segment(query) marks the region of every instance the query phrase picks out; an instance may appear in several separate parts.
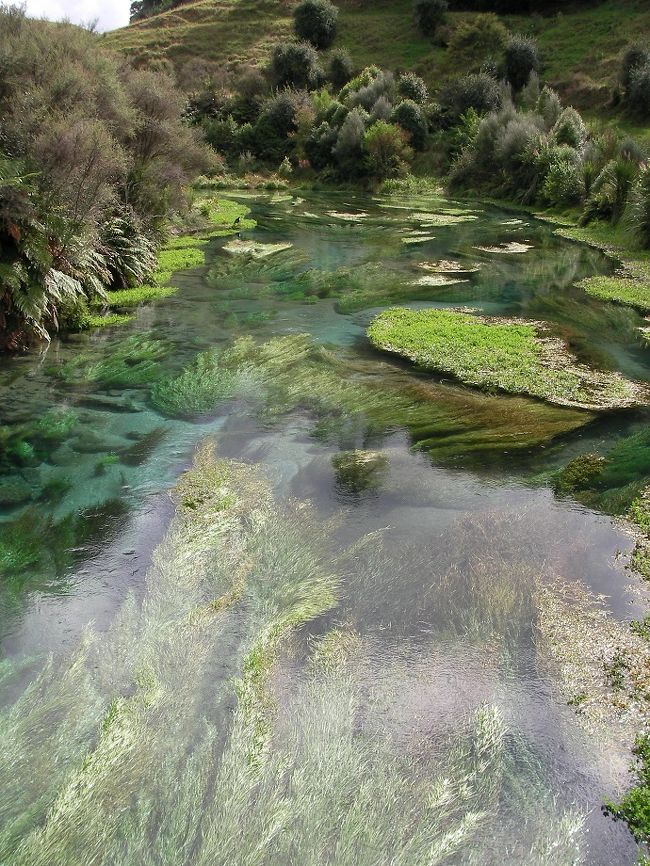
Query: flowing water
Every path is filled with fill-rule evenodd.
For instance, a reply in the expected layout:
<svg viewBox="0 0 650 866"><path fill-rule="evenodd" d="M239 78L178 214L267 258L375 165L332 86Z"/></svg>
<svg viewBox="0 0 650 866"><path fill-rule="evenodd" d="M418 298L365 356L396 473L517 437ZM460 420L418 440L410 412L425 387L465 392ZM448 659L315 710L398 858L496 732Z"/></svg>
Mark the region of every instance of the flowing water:
<svg viewBox="0 0 650 866"><path fill-rule="evenodd" d="M567 702L538 626L540 591L575 584L604 596L607 610L622 622L642 613L635 578L624 566L633 541L610 517L553 494L548 475L579 453L606 450L642 432L649 416L640 410L597 416L517 397L481 393L373 353L363 335L371 316L389 304L470 308L549 322L583 362L648 382L650 362L634 311L591 300L573 285L582 277L612 268L598 251L558 239L549 226L488 207L423 197L241 193L259 226L236 241L211 240L205 268L176 274L177 295L141 309L127 326L54 341L46 351L4 360L0 369L0 640L0 766L0 864L405 864L627 864L637 853L626 829L601 814L600 805L625 787L627 757L621 737L586 729ZM236 360L235 385L215 410L187 419L161 409L155 384L190 367L198 353L218 348ZM214 442L217 458L205 453L191 476L203 493L168 494L204 440ZM456 260L465 269L456 282L422 281L421 262ZM525 245L517 254L484 249L511 242Z"/></svg>

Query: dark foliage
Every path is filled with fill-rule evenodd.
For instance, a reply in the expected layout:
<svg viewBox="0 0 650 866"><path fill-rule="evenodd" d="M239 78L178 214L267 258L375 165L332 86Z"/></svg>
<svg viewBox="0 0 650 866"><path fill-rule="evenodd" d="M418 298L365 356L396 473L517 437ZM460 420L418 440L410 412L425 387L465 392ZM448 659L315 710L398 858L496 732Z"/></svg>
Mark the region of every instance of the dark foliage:
<svg viewBox="0 0 650 866"><path fill-rule="evenodd" d="M497 110L501 105L503 97L498 82L490 76L483 73L469 75L455 79L444 88L440 95L440 103L444 116L449 123L456 123L465 112L472 108L480 115Z"/></svg>
<svg viewBox="0 0 650 866"><path fill-rule="evenodd" d="M336 49L331 54L328 61L327 70L327 78L338 91L350 81L354 73L354 66L350 53L344 49Z"/></svg>
<svg viewBox="0 0 650 866"><path fill-rule="evenodd" d="M531 74L539 70L539 59L536 43L531 39L520 36L514 36L507 45L504 52L504 66L506 78L516 91L521 90L528 82Z"/></svg>
<svg viewBox="0 0 650 866"><path fill-rule="evenodd" d="M318 60L318 56L313 46L306 42L288 42L275 45L272 52L270 66L270 71L274 87L314 88L319 85L324 76Z"/></svg>
<svg viewBox="0 0 650 866"><path fill-rule="evenodd" d="M414 5L414 14L416 23L422 34L430 38L434 37L440 26L444 23L449 5L447 0L415 0Z"/></svg>
<svg viewBox="0 0 650 866"><path fill-rule="evenodd" d="M392 122L397 124L407 133L411 146L416 150L423 150L426 144L427 138L427 122L421 109L416 103L411 100L404 100L397 105L393 111L391 118Z"/></svg>
<svg viewBox="0 0 650 866"><path fill-rule="evenodd" d="M299 39L304 40L321 49L329 47L335 39L338 14L338 8L327 0L302 0L294 10L294 30Z"/></svg>

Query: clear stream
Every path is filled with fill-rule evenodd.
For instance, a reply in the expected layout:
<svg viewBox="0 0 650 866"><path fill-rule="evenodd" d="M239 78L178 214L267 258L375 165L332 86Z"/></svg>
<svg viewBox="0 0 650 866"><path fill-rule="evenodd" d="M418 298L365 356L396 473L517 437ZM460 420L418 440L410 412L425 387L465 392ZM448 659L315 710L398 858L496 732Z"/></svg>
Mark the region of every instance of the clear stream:
<svg viewBox="0 0 650 866"><path fill-rule="evenodd" d="M292 245L262 258L223 250L227 238L210 241L204 268L176 274L177 295L140 308L127 326L55 340L46 350L0 361L0 641L0 746L6 783L0 789L0 863L66 865L94 863L156 864L419 863L622 866L635 861L636 850L625 828L601 815L600 804L626 786L626 752L584 730L558 691L554 667L543 662L532 607L507 598L510 585L567 581L604 595L613 616L625 621L642 613L635 578L624 566L633 541L608 516L552 494L547 475L578 454L607 448L643 429L649 413L624 411L599 417L515 397L482 394L450 380L422 373L372 351L363 332L373 314L393 302L419 306L467 306L487 313L548 321L584 362L650 382L650 353L640 342L636 312L592 300L573 285L584 276L612 268L598 251L556 238L550 226L492 208L424 196L241 193L258 225L241 240ZM211 855L178 832L158 847L139 842L135 802L149 800L149 841L160 827L177 826L174 801L158 802L153 779L164 776L166 749L134 779L116 766L110 820L82 785L67 790L86 804L76 825L93 824L105 860L81 842L58 848L56 799L96 742L110 700L133 691L103 673L90 691L75 688L50 700L45 692L82 653L91 625L101 647L121 628L129 645L123 605L130 592L138 605L146 595L145 576L175 511L168 494L202 440L215 436L217 455L254 465L269 479L277 505L310 502L335 551L372 532L381 535L384 560L374 566L372 587L347 563L334 609L310 622L279 660L272 680L279 706L302 730L298 747L280 723L277 741L286 739L316 787L287 782L284 810L294 849L275 839L252 856L257 830L238 830L234 855L223 839ZM379 400L408 400L410 409L385 411L324 411L304 400L287 409L236 396L209 417L189 421L166 418L153 408L149 392L156 378L180 371L198 354L251 334L256 343L305 333L342 384L360 382ZM235 639L221 646L196 706L190 702L173 734L187 762L199 741L197 717L219 730L219 749L223 751L235 703L231 685L242 649ZM494 815L463 798L441 807L440 785L454 774L439 756L451 741L456 769L478 759L479 775L493 772L472 744L472 725L501 727L499 784ZM368 789L368 805L357 804L356 822L373 826L378 848L361 856L343 843L342 821L348 828L350 789L328 788L327 759L313 756L354 744L367 733L383 745L351 774ZM332 628L350 631L360 648L344 678L329 683L326 697L308 680L306 654ZM419 262L452 259L480 268L453 285L421 286ZM402 801L411 818L401 840L401 859L389 860L384 840L398 822ZM411 791L429 790L429 811L395 795L388 766ZM355 693L354 736L347 740L330 717L351 707L348 689ZM193 809L207 820L213 806L218 768ZM420 843L417 830L426 823L464 836ZM263 812L281 770L259 784L253 811ZM531 248L511 255L476 249L514 240ZM304 829L320 807L331 816L329 829ZM19 778L26 761L31 768L18 800L8 778ZM123 352L151 345L146 368ZM73 736L71 717L88 719L83 737ZM105 374L106 363L122 357L122 376ZM365 452L363 468L344 463L354 450ZM189 658L180 652L175 676L181 677Z"/></svg>

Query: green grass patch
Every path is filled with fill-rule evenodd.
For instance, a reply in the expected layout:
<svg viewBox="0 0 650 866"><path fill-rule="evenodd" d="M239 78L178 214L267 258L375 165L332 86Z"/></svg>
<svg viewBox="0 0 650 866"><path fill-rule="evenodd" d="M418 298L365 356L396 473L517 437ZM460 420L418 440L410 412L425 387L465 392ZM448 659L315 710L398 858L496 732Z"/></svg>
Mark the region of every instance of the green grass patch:
<svg viewBox="0 0 650 866"><path fill-rule="evenodd" d="M452 374L465 383L485 389L495 389L514 394L526 394L562 405L593 409L609 409L633 404L647 398L642 388L614 373L597 373L579 365L560 341L540 336L540 326L535 323L486 319L466 313L444 310L426 310L418 311L402 308L393 308L376 317L368 329L369 339L376 348L405 357L424 368Z"/></svg>
<svg viewBox="0 0 650 866"><path fill-rule="evenodd" d="M127 289L108 292L107 297L109 306L114 307L123 307L134 306L144 302L161 299L172 295L178 290L171 286L143 285L131 289Z"/></svg>
<svg viewBox="0 0 650 866"><path fill-rule="evenodd" d="M644 313L650 312L650 252L631 248L624 229L620 226L614 227L606 223L596 222L587 226L565 225L555 231L560 236L596 247L621 262L622 266L617 272L611 275L597 275L583 279L577 285L590 295L599 299L631 306Z"/></svg>
<svg viewBox="0 0 650 866"><path fill-rule="evenodd" d="M123 325L129 322L134 318L133 315L114 313L108 313L104 315L100 314L88 314L85 320L86 327L89 329L94 328L99 328Z"/></svg>

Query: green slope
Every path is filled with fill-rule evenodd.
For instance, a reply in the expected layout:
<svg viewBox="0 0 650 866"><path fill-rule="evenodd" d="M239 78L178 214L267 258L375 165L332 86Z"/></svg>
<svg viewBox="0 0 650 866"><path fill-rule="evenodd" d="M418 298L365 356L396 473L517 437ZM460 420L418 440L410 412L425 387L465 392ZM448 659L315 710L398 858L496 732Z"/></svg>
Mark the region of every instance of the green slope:
<svg viewBox="0 0 650 866"><path fill-rule="evenodd" d="M178 65L196 56L223 63L246 62L263 65L274 42L291 37L293 3L282 0L197 0L184 6L138 22L104 37L107 45L126 53L139 63L166 56ZM580 108L600 107L608 103L615 80L621 49L631 40L650 37L650 4L645 0L605 0L600 3L578 6L574 11L548 16L509 16L503 19L512 31L530 34L538 40L544 65L543 77L558 87L564 96ZM413 23L411 0L339 0L340 16L336 46L349 48L358 67L375 61L388 68L417 70L434 86L448 76L464 71L462 62L454 59L445 49L433 46L419 35ZM452 13L451 26L471 13Z"/></svg>

